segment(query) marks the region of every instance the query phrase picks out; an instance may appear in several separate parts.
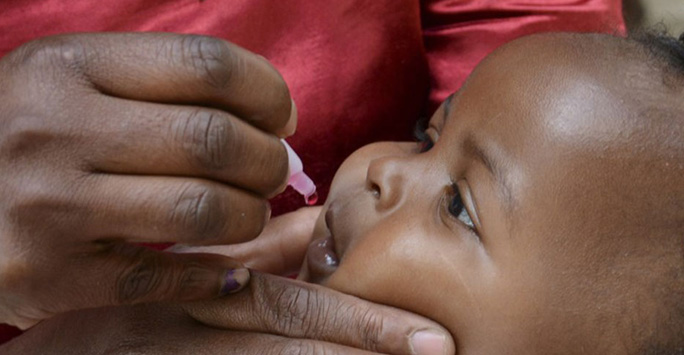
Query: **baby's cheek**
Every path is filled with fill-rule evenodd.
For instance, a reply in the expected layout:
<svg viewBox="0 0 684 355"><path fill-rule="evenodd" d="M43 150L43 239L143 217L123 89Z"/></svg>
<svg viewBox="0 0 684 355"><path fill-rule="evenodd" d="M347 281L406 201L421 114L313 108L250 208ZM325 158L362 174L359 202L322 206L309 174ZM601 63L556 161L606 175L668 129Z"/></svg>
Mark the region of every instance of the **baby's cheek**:
<svg viewBox="0 0 684 355"><path fill-rule="evenodd" d="M455 318L456 309L449 307L457 297L457 279L449 277L446 269L441 264L430 249L435 246L425 242L424 238L417 240L410 238L403 238L394 234L391 241L381 237L367 238L346 253L338 269L327 281L325 285L339 291L378 303L392 306L423 315L449 327L449 320Z"/></svg>
<svg viewBox="0 0 684 355"><path fill-rule="evenodd" d="M338 269L327 281L326 286L366 299L381 303L395 305L396 300L405 299L416 285L416 280L411 280L416 276L414 271L407 260L397 260L387 253L372 255L366 252L350 252L345 256Z"/></svg>

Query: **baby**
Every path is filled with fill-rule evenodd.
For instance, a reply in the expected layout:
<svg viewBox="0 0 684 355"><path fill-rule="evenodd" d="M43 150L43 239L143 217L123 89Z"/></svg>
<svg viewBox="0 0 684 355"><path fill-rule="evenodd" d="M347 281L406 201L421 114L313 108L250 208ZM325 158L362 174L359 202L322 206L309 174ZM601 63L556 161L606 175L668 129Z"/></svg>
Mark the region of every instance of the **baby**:
<svg viewBox="0 0 684 355"><path fill-rule="evenodd" d="M653 44L602 35L546 34L519 39L497 50L478 66L461 90L447 99L419 134L419 143L382 142L364 147L348 158L338 171L317 224L300 277L368 300L409 310L440 322L454 335L458 354L684 354L684 45L673 39L652 38Z"/></svg>

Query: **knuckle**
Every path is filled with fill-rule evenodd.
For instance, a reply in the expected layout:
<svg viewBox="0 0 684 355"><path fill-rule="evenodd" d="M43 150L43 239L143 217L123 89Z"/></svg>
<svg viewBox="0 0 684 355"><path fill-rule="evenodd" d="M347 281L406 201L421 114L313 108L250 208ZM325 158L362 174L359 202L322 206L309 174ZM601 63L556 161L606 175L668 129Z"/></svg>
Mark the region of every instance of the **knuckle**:
<svg viewBox="0 0 684 355"><path fill-rule="evenodd" d="M177 135L181 141L182 146L187 153L192 164L197 165L206 170L211 171L220 170L235 164L235 157L239 156L240 152L236 151L241 144L240 141L241 138L237 131L236 123L214 111L203 110L199 110L192 113L182 120L181 124L177 129Z"/></svg>
<svg viewBox="0 0 684 355"><path fill-rule="evenodd" d="M85 62L85 47L83 44L72 37L66 36L53 36L39 39L28 43L18 49L12 59L25 65L42 67L46 66L71 69L71 70L82 68Z"/></svg>
<svg viewBox="0 0 684 355"><path fill-rule="evenodd" d="M364 348L371 351L377 351L380 346L380 341L385 327L383 318L376 313L371 311L369 308L364 310L360 310L354 315L356 319L360 319L361 325L359 328L361 340Z"/></svg>
<svg viewBox="0 0 684 355"><path fill-rule="evenodd" d="M257 299L262 308L257 308L262 325L271 332L301 338L313 339L348 338L352 337L359 348L376 352L380 350L386 326L382 312L375 312L372 308L341 301L325 294L316 288L297 286L284 281L276 282L260 283L255 279L252 288L256 285L259 292L255 295L263 299ZM319 348L314 353L321 353Z"/></svg>
<svg viewBox="0 0 684 355"><path fill-rule="evenodd" d="M289 333L294 329L302 329L306 331L309 327L307 314L309 313L310 297L311 296L308 290L299 288L297 289L285 289L276 297L276 310L277 314L276 319L280 323L279 328L284 329Z"/></svg>
<svg viewBox="0 0 684 355"><path fill-rule="evenodd" d="M117 279L116 284L116 302L119 304L127 304L144 302L159 289L162 284L162 269L159 259L154 257L139 257L137 262L123 271Z"/></svg>
<svg viewBox="0 0 684 355"><path fill-rule="evenodd" d="M222 201L217 191L211 187L203 184L189 184L184 185L172 209L171 217L172 225L178 226L186 233L190 236L198 240L214 239L222 229L221 226L221 221L226 220L222 208Z"/></svg>
<svg viewBox="0 0 684 355"><path fill-rule="evenodd" d="M6 122L2 140L0 143L0 150L5 158L11 162L16 162L21 158L36 152L42 151L46 145L56 139L55 133L50 131L43 120L38 117L30 116L23 116L19 115Z"/></svg>
<svg viewBox="0 0 684 355"><path fill-rule="evenodd" d="M302 287L294 287L283 284L270 293L273 297L272 320L270 323L275 326L275 330L298 336L313 336L319 331L326 321L329 313L327 308L315 290Z"/></svg>
<svg viewBox="0 0 684 355"><path fill-rule="evenodd" d="M12 197L7 203L6 215L9 222L14 227L20 232L36 233L44 233L45 229L51 230L49 233L55 234L64 231L63 227L66 221L70 220L70 213L76 211L77 207L72 203L60 197L60 191L64 190L64 186L51 185L47 182L36 178L29 181L25 179L18 181L13 181L14 188Z"/></svg>
<svg viewBox="0 0 684 355"><path fill-rule="evenodd" d="M181 46L183 53L182 58L186 58L190 67L194 69L202 82L211 88L218 90L225 90L229 85L239 67L238 57L226 42L216 38L206 36L192 35L183 37Z"/></svg>

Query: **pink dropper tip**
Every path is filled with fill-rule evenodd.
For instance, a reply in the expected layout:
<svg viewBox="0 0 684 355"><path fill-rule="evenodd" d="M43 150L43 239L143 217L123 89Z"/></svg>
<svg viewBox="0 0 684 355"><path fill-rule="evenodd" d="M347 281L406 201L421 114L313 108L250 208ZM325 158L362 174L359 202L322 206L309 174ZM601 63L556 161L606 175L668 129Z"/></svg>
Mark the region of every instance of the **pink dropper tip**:
<svg viewBox="0 0 684 355"><path fill-rule="evenodd" d="M317 192L314 192L314 193L310 195L305 197L305 201L307 205L312 206L316 204L318 200L318 196Z"/></svg>
<svg viewBox="0 0 684 355"><path fill-rule="evenodd" d="M290 175L288 182L288 184L304 197L307 205L312 205L316 203L318 199L318 195L316 193L316 187L312 180L303 172L303 166L301 160L285 140L281 140L287 151L288 155Z"/></svg>
<svg viewBox="0 0 684 355"><path fill-rule="evenodd" d="M315 185L311 179L303 172L299 172L292 175L289 180L289 185L293 187L297 192L306 197L313 195L316 191Z"/></svg>

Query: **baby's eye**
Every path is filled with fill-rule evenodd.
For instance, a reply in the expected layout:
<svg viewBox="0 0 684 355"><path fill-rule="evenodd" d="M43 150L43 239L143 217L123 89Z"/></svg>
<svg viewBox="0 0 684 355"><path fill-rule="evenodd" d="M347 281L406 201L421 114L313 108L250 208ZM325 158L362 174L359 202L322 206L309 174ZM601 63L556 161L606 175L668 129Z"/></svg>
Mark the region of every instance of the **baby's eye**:
<svg viewBox="0 0 684 355"><path fill-rule="evenodd" d="M426 133L427 119L420 119L417 123L414 132L414 136L418 144L419 152L422 153L430 150L434 146L434 142L430 136L430 135Z"/></svg>
<svg viewBox="0 0 684 355"><path fill-rule="evenodd" d="M465 207L459 192L455 187L454 192L451 198L448 208L449 212L468 227L474 230L474 224L466 208Z"/></svg>

